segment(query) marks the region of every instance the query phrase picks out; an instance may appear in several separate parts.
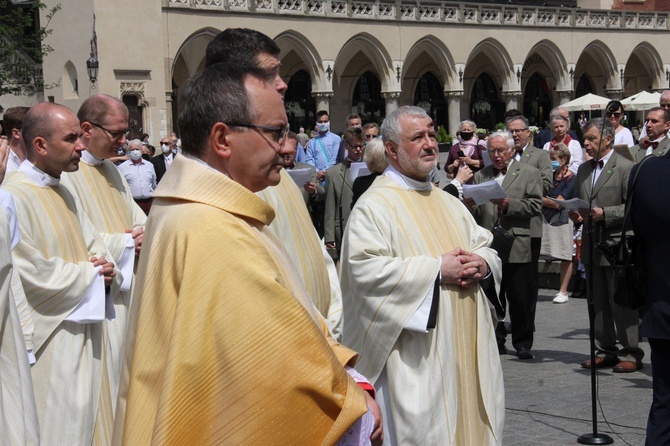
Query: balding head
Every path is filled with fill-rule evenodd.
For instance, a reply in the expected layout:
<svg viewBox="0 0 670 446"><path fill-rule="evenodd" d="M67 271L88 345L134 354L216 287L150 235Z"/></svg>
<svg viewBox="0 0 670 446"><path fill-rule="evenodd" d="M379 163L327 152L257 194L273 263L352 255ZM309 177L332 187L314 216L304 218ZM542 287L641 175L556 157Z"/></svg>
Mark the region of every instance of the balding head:
<svg viewBox="0 0 670 446"><path fill-rule="evenodd" d="M99 94L90 97L84 101L77 112L77 116L81 123L88 122L93 122L104 125L105 120L109 115L120 114L126 117L127 121L128 113L127 106L121 101L111 96L104 94Z"/></svg>
<svg viewBox="0 0 670 446"><path fill-rule="evenodd" d="M659 106L666 109L670 109L670 90L665 90L661 95L659 102Z"/></svg>
<svg viewBox="0 0 670 446"><path fill-rule="evenodd" d="M116 155L119 147L125 144L128 130L128 110L125 104L112 96L99 94L86 99L80 108L77 115L81 123L83 134L82 140L90 153L101 159L106 159Z"/></svg>
<svg viewBox="0 0 670 446"><path fill-rule="evenodd" d="M79 121L74 113L68 108L58 104L46 102L38 104L32 107L24 117L22 133L28 154L28 159L38 168L54 178L59 178L62 172L71 172L77 170L81 152L84 148L81 141L81 130Z"/></svg>

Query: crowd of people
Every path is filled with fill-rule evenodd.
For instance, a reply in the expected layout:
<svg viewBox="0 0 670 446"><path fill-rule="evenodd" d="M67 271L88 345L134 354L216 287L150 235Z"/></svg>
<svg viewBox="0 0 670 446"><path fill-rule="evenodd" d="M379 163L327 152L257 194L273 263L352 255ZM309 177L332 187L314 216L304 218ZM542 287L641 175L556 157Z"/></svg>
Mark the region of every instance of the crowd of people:
<svg viewBox="0 0 670 446"><path fill-rule="evenodd" d="M440 189L435 123L422 107L403 106L387 115L381 126L350 114L342 137L331 131L328 111L317 111L314 134L290 132L282 98L288 86L279 75L279 46L262 32L227 28L207 46L205 67L180 89L178 121L181 134L162 137L157 155L146 134L128 139L128 109L119 99L101 94L88 98L76 112L54 102L8 109L3 122L8 138L0 140L0 231L0 313L0 443L11 445L169 444L502 445L505 397L500 355L507 354L507 331L518 359L533 359L539 261L543 256L560 262L560 289L553 302L565 304L573 271L575 227L583 227L580 268L594 283L596 366L627 374L641 369L643 352L638 343L638 311L618 306L612 299L616 283L611 265L589 242L610 242L620 237L629 178L638 161L652 154L648 175L635 191L635 230L652 233L655 222L669 219L649 189L667 180L670 90L646 116L646 136L636 144L622 122L624 107L613 100L604 117L580 123L583 143L571 132L568 113L559 107L551 111L549 131L534 135L520 110L507 110L504 130L480 133L473 121L463 121L444 167L450 182ZM648 425L648 444L668 444L670 354L667 318L667 285L660 267L650 272L654 287L642 329L652 348L654 399ZM500 194L482 203L472 198L472 186L497 183ZM648 251L651 259L665 259L664 243ZM594 205L568 206L573 197ZM500 249L500 235L508 241L507 250Z"/></svg>

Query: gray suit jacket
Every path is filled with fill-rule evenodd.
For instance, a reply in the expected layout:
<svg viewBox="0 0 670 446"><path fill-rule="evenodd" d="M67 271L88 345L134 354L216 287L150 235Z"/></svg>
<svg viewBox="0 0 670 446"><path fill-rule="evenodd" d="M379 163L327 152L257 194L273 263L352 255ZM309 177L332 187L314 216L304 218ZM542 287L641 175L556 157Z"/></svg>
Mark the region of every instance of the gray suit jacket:
<svg viewBox="0 0 670 446"><path fill-rule="evenodd" d="M342 237L351 209L351 203L353 195L353 183L349 179L349 170L346 165L346 161L335 165L327 170L325 179L326 185L326 192L324 218L324 242L336 242L336 248L338 252L341 248L341 243Z"/></svg>
<svg viewBox="0 0 670 446"><path fill-rule="evenodd" d="M515 239L510 254L509 263L526 263L531 261L531 218L540 215L542 206L542 183L539 170L531 166L514 161L509 167L501 186L508 193L509 205L507 211L500 216L500 225L515 235ZM478 224L491 231L497 219L497 207L490 202L478 206L474 211L474 216ZM477 184L493 180L494 176L493 165L488 165L474 175L474 183Z"/></svg>
<svg viewBox="0 0 670 446"><path fill-rule="evenodd" d="M670 147L670 138L666 136L663 140L661 140L657 148L652 151L652 154L656 156L661 156L665 155ZM639 162L648 155L646 155L647 148L643 145L638 144L631 148L632 153L635 154L636 161Z"/></svg>
<svg viewBox="0 0 670 446"><path fill-rule="evenodd" d="M519 162L534 167L540 171L543 191L543 196L547 196L551 190L553 185L553 174L549 152L529 144L521 156ZM542 238L542 218L540 214L531 219L531 238Z"/></svg>
<svg viewBox="0 0 670 446"><path fill-rule="evenodd" d="M614 241L620 238L626 198L628 179L634 163L614 152L601 172L593 189L593 205L604 209L605 221L595 223L593 228L594 240L596 244L602 241ZM590 162L585 162L579 167L576 178L575 197L588 201L591 193L593 167ZM582 262L586 265L590 264L589 255L589 239L587 231L583 231L581 254ZM594 264L601 266L608 266L609 262L595 250L594 255Z"/></svg>

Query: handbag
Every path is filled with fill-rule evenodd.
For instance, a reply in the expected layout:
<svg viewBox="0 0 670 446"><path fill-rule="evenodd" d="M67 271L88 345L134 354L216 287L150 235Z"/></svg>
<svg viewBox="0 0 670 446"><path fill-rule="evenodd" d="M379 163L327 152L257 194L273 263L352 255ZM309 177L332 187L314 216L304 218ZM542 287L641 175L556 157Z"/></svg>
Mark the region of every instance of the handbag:
<svg viewBox="0 0 670 446"><path fill-rule="evenodd" d="M500 225L500 219L499 216L491 231L493 235L493 240L491 246L492 249L496 250L501 261L504 264L508 263L511 250L514 242L515 236Z"/></svg>
<svg viewBox="0 0 670 446"><path fill-rule="evenodd" d="M628 193L626 200L624 217L622 225L622 233L619 241L607 244L599 243L598 248L610 263L614 272L616 286L613 297L614 302L619 305L634 310L641 308L645 303L648 290L647 283L645 248L640 237L635 235L627 235L626 231L631 227L630 216L632 205L632 198L637 178L642 168L643 163L651 157L647 157L639 165Z"/></svg>

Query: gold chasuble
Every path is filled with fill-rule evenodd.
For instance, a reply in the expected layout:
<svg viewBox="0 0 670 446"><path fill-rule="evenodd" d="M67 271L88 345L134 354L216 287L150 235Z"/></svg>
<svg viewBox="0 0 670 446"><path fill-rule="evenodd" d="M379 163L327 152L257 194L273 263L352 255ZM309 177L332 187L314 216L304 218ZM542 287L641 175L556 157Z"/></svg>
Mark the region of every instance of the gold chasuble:
<svg viewBox="0 0 670 446"><path fill-rule="evenodd" d="M178 156L154 193L155 200L148 221L138 271L137 295L130 311L128 338L116 416L113 445L334 445L350 426L367 411L364 393L345 371L343 364L351 364L357 355L327 337L327 327L314 308L281 244L267 229L275 214L268 204L237 183L193 158Z"/></svg>
<svg viewBox="0 0 670 446"><path fill-rule="evenodd" d="M278 239L292 261L306 289L318 311L326 318L333 335L338 339L341 335L341 324L342 314L341 293L337 271L331 257L326 250L313 225L302 195L299 188L287 172L282 168L280 184L256 193L275 210L275 218L269 226L270 232Z"/></svg>
<svg viewBox="0 0 670 446"><path fill-rule="evenodd" d="M126 246L126 241L129 236L125 231L146 224L146 215L134 201L128 185L124 177L113 163L107 160L98 160L102 163L96 165L85 162L93 156L87 153L88 157L82 157L77 171L62 174L62 182L77 198L105 244L112 258L107 260L117 263L117 267ZM115 409L127 323L127 312L130 307L131 291L119 291L113 297L116 319L104 321L104 335L108 353L108 369L110 373L110 389L112 401L112 414Z"/></svg>
<svg viewBox="0 0 670 446"><path fill-rule="evenodd" d="M39 429L31 376L21 323L10 284L12 275L12 263L10 247L11 237L5 212L0 208L0 354L0 444L8 446L37 446L39 442Z"/></svg>
<svg viewBox="0 0 670 446"><path fill-rule="evenodd" d="M388 176L380 176L358 201L351 214L343 243L343 260L341 272L344 311L343 342L361 352L357 369L374 383L384 401L380 405L384 414L385 445L441 445L480 446L502 444L504 417L504 391L501 366L494 333L494 323L488 301L479 285L465 290L453 285L440 285L436 328L425 333L404 329L407 323L433 289L440 266L440 255L459 247L479 255L487 261L497 284L501 276L500 262L490 245L492 237L490 232L477 226L468 210L455 198L435 187L430 190L410 190Z"/></svg>
<svg viewBox="0 0 670 446"><path fill-rule="evenodd" d="M76 445L105 444L112 427L111 398L107 384L106 352L103 348L102 323L77 323L65 320L83 300L97 273L90 257L110 256L92 225L68 189L61 184L47 185L38 184L20 170L11 175L3 184L3 188L13 195L22 239L12 252L14 266L18 271L31 312L34 329L33 346L37 361L31 368L40 428L40 445ZM114 293L120 284L116 279L111 288Z"/></svg>

